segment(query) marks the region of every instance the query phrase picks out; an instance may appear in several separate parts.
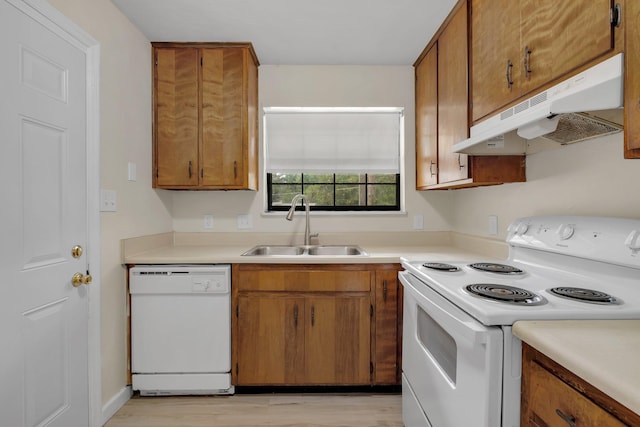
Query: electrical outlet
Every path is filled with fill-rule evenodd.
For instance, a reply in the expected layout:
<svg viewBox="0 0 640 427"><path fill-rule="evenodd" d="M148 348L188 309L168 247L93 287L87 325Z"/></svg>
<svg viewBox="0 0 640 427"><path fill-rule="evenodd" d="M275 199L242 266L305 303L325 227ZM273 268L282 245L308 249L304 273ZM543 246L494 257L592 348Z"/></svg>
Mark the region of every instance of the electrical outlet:
<svg viewBox="0 0 640 427"><path fill-rule="evenodd" d="M214 219L212 215L206 214L208 215L204 215L203 224L204 229L212 229L214 226Z"/></svg>
<svg viewBox="0 0 640 427"><path fill-rule="evenodd" d="M117 195L116 191L112 190L106 190L102 189L100 196L100 211L105 212L113 212L117 211Z"/></svg>
<svg viewBox="0 0 640 427"><path fill-rule="evenodd" d="M494 236L498 234L498 217L495 215L489 215L488 220L488 234Z"/></svg>
<svg viewBox="0 0 640 427"><path fill-rule="evenodd" d="M248 215L238 215L237 218L237 228L240 229L251 229L252 227L252 219L251 215L246 214Z"/></svg>
<svg viewBox="0 0 640 427"><path fill-rule="evenodd" d="M413 228L416 230L423 230L424 228L424 219L423 215L415 215L413 218Z"/></svg>

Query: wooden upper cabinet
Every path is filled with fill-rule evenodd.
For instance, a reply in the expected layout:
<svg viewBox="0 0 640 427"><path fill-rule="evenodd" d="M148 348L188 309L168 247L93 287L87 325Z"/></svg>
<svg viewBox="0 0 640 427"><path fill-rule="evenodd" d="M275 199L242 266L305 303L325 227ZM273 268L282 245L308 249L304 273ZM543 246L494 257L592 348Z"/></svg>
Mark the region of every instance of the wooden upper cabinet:
<svg viewBox="0 0 640 427"><path fill-rule="evenodd" d="M471 29L471 61L472 123L504 108L510 103L592 62L615 50L615 28L611 23L611 0L585 0L562 3L551 0L496 0L490 1L472 0Z"/></svg>
<svg viewBox="0 0 640 427"><path fill-rule="evenodd" d="M427 46L415 65L416 81L416 189L421 190L449 189L501 184L507 182L522 182L526 180L524 156L470 156L453 152L452 146L468 138L469 126L469 92L468 3L464 0L460 0L432 41ZM486 50L486 55L490 57L498 47L491 45ZM487 32L494 32L501 26L497 25L487 28ZM510 7L510 2L505 1L505 8ZM494 11L501 11L501 7L496 7Z"/></svg>
<svg viewBox="0 0 640 427"><path fill-rule="evenodd" d="M467 40L467 8L465 3L455 14L438 39L438 165L439 183L446 183L469 178L469 169L466 155L452 152L453 145L468 138L468 68L467 59L468 55Z"/></svg>
<svg viewBox="0 0 640 427"><path fill-rule="evenodd" d="M472 121L485 116L515 98L517 94L514 84L514 77L520 73L520 9L518 0L493 0L489 1L471 0L471 38L470 58L472 102Z"/></svg>
<svg viewBox="0 0 640 427"><path fill-rule="evenodd" d="M416 189L422 189L438 183L438 71L437 41L415 68L415 76L416 128Z"/></svg>
<svg viewBox="0 0 640 427"><path fill-rule="evenodd" d="M625 78L624 86L625 88L625 116L624 120L625 134L625 158L640 158L640 73L636 71L640 69L640 30L640 3L636 0L628 0L625 4L625 8L623 14L625 21L626 36L625 41Z"/></svg>
<svg viewBox="0 0 640 427"><path fill-rule="evenodd" d="M258 189L258 121L257 104L258 100L257 71L258 63L250 44L203 43L193 44L171 43L153 43L154 59L154 187L172 189Z"/></svg>
<svg viewBox="0 0 640 427"><path fill-rule="evenodd" d="M171 186L194 186L198 184L198 125L199 103L198 88L199 50L191 48L183 49L155 49L156 63L154 77L155 125L154 130L155 166L154 185L158 187Z"/></svg>

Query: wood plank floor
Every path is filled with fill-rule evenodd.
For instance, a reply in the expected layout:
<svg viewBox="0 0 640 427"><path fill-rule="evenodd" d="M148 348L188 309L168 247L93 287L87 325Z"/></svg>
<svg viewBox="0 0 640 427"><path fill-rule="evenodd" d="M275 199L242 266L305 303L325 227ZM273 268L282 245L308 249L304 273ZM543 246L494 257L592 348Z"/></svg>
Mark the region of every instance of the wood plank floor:
<svg viewBox="0 0 640 427"><path fill-rule="evenodd" d="M238 394L231 396L183 397L134 397L121 408L104 427L128 427L132 426L163 427L236 427L240 426L319 427L402 427L401 402L401 394L333 393L329 394Z"/></svg>

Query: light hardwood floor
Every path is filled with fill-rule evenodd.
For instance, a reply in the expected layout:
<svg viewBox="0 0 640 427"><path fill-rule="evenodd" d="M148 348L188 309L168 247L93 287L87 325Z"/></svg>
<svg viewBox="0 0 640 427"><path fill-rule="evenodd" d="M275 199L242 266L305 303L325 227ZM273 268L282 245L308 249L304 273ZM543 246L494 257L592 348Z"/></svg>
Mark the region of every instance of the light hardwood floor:
<svg viewBox="0 0 640 427"><path fill-rule="evenodd" d="M358 394L238 394L231 396L193 397L134 397L117 412L104 427L114 427L146 426L151 427L235 427L241 426L318 427L402 427L401 404L401 394Z"/></svg>

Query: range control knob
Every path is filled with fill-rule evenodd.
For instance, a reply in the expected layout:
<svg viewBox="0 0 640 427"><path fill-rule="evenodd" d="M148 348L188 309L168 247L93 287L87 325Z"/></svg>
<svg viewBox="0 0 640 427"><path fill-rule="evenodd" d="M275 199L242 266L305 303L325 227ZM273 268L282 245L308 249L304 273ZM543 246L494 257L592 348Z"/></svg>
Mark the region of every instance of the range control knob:
<svg viewBox="0 0 640 427"><path fill-rule="evenodd" d="M572 237L574 233L575 229L573 224L563 224L558 228L557 233L558 235L561 240L566 240Z"/></svg>
<svg viewBox="0 0 640 427"><path fill-rule="evenodd" d="M635 252L640 250L640 231L636 230L633 230L626 239L625 241L625 245L631 250Z"/></svg>
<svg viewBox="0 0 640 427"><path fill-rule="evenodd" d="M517 235L521 235L525 234L528 230L530 225L525 222L520 222L515 228L515 229L514 233Z"/></svg>

